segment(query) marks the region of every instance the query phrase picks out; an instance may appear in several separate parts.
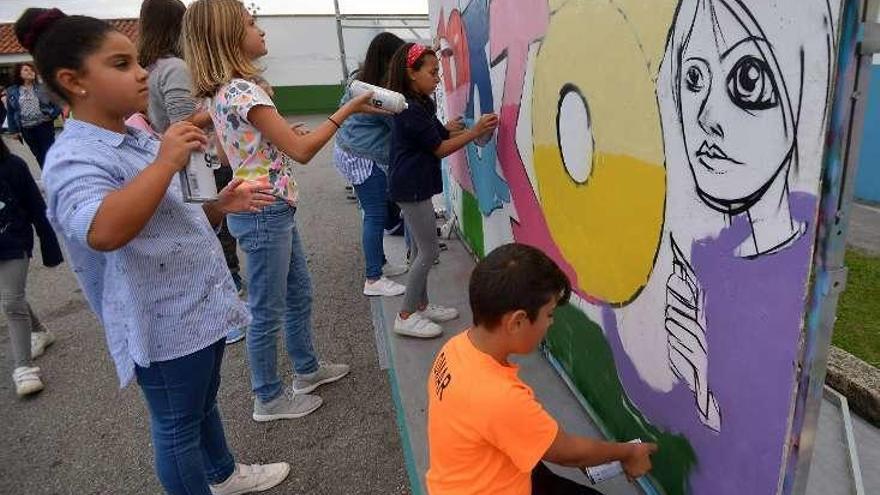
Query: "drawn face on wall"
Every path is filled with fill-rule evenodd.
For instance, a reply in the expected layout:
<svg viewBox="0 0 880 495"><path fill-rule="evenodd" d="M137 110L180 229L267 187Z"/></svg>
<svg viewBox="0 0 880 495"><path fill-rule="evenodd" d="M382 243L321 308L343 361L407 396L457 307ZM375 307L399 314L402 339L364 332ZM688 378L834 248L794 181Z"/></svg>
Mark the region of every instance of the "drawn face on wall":
<svg viewBox="0 0 880 495"><path fill-rule="evenodd" d="M687 156L700 196L717 210L730 211L749 206L760 197L773 180L785 169L790 161L795 134L788 103L784 98L784 81L780 80L772 45L758 32L750 32L740 21L743 13L734 13L724 0L705 0L700 2L691 31L682 48L676 89L680 104L680 113Z"/></svg>

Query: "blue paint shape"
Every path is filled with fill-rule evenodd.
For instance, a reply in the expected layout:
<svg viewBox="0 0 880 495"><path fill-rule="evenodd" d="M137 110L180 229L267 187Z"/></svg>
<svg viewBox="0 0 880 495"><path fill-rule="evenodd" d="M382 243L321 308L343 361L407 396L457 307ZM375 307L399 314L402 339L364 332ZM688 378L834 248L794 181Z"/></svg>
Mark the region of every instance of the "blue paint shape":
<svg viewBox="0 0 880 495"><path fill-rule="evenodd" d="M497 154L496 139L492 138L490 142L480 149L473 143L469 144L466 149L470 173L480 211L485 216L489 216L494 210L499 209L506 203L511 201L510 191L508 185L498 174L496 170ZM468 126L472 125L472 119L466 119Z"/></svg>
<svg viewBox="0 0 880 495"><path fill-rule="evenodd" d="M471 78L468 101L465 111L464 120L466 125L473 126L476 113L476 94L479 94L479 114L494 112L494 104L489 63L486 52L489 41L489 12L487 0L472 0L462 14L462 18L465 28L470 58L469 65ZM496 140L494 138L479 151L474 143L467 145L467 155L470 174L479 208L483 215L489 216L491 212L502 207L504 202L510 202L510 193L508 185L496 171Z"/></svg>

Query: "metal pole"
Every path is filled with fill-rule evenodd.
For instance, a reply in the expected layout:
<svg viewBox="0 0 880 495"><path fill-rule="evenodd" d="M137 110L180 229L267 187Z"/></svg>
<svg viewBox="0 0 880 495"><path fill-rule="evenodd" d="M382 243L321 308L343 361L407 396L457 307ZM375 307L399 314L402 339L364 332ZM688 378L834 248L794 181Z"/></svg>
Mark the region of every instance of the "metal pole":
<svg viewBox="0 0 880 495"><path fill-rule="evenodd" d="M800 495L806 493L823 395L827 362L839 296L845 287L846 269L844 262L849 217L852 204L867 101L866 91L869 86L872 56L860 53L862 48L859 33L866 23L867 0L843 0L840 26L842 34L838 43L838 58L836 66L835 91L828 132L830 143L825 153L819 220L819 236L814 257L809 312L805 320L805 346L802 363L811 368L802 372L806 375L800 384L798 395L805 394L806 398L795 411L795 426L800 428L794 431L792 462L796 462L792 487L785 486L782 492Z"/></svg>
<svg viewBox="0 0 880 495"><path fill-rule="evenodd" d="M349 77L349 73L346 58L346 54L343 30L341 11L339 5L339 0L334 0L335 17L336 21L337 33L340 55L340 59L343 77L342 83L345 84Z"/></svg>

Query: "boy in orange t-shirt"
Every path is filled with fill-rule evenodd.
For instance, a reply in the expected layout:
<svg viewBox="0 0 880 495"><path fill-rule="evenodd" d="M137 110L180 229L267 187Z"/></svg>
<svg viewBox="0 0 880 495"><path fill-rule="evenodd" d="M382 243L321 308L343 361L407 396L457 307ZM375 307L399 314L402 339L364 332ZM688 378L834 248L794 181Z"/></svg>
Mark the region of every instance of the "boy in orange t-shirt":
<svg viewBox="0 0 880 495"><path fill-rule="evenodd" d="M537 401L531 389L517 377L518 367L507 360L510 354L528 354L538 346L552 323L554 309L568 300L572 289L568 279L555 263L539 250L522 244L508 244L495 250L477 265L471 277L469 290L474 326L453 338L441 349L432 366L428 382L428 430L430 466L426 479L430 495L504 495L597 494L595 490L555 475L542 461L583 468L620 460L628 477L635 479L651 469L650 454L656 451L656 445L605 442L567 434Z"/></svg>

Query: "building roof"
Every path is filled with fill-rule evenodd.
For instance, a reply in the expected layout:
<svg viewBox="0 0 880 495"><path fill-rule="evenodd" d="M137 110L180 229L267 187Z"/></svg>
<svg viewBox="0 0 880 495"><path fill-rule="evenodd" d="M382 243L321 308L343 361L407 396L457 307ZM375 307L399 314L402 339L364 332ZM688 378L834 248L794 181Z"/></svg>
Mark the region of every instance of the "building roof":
<svg viewBox="0 0 880 495"><path fill-rule="evenodd" d="M0 55L13 55L26 53L26 51L18 42L14 32L14 25L11 23L0 24ZM119 31L129 37L132 41L136 41L138 33L138 19L112 19L107 21Z"/></svg>

